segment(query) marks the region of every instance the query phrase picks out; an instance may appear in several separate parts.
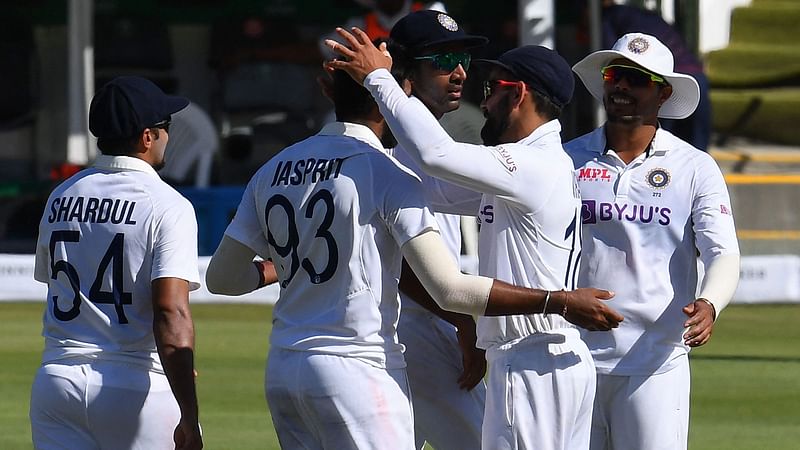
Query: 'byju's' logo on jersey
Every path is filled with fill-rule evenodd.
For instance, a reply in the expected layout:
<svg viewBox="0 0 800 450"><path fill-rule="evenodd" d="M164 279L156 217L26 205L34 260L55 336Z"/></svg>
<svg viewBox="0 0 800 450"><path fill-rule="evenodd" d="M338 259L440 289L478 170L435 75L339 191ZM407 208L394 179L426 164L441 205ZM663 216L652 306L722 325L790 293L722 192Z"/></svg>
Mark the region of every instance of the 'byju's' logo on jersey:
<svg viewBox="0 0 800 450"><path fill-rule="evenodd" d="M503 163L509 172L515 172L517 169L516 163L511 154L507 149L501 146L497 146L496 150L500 159Z"/></svg>
<svg viewBox="0 0 800 450"><path fill-rule="evenodd" d="M600 181L611 182L611 175L608 169L594 168L580 168L578 172L578 181Z"/></svg>
<svg viewBox="0 0 800 450"><path fill-rule="evenodd" d="M594 200L582 200L582 224L592 224L614 220L619 221L637 222L645 224L654 222L664 226L669 225L671 212L669 208L654 206L621 204L604 202L597 202Z"/></svg>
<svg viewBox="0 0 800 450"><path fill-rule="evenodd" d="M669 183L671 179L669 172L665 169L661 168L656 168L649 171L646 177L647 184L656 189L662 189L666 187Z"/></svg>

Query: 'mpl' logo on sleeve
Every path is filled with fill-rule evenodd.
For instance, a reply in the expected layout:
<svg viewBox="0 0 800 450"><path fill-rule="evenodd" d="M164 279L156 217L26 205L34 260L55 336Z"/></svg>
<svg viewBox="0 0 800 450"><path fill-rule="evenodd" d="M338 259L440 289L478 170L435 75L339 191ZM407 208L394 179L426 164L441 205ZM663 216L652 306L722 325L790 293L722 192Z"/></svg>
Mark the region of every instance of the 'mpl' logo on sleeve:
<svg viewBox="0 0 800 450"><path fill-rule="evenodd" d="M669 225L671 212L670 208L635 204L622 204L606 202L598 202L594 200L582 200L582 224L594 224L598 222L605 222L614 220L619 221L637 222L647 224L652 222L664 226Z"/></svg>

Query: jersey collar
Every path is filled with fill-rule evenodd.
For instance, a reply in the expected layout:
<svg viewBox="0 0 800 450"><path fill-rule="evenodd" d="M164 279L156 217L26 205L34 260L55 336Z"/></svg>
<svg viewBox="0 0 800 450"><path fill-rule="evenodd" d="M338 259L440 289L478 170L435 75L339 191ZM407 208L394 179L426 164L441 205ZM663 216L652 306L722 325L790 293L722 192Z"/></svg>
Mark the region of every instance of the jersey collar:
<svg viewBox="0 0 800 450"><path fill-rule="evenodd" d="M663 156L672 146L669 138L669 134L659 127L650 143L644 153L645 159L654 156ZM605 135L605 128L604 126L597 129L595 133L591 137L589 148L601 154L606 154L612 148L608 147Z"/></svg>
<svg viewBox="0 0 800 450"><path fill-rule="evenodd" d="M318 134L330 136L345 136L353 138L363 142L384 153L388 153L378 138L371 129L363 125L349 122L333 122L324 126Z"/></svg>
<svg viewBox="0 0 800 450"><path fill-rule="evenodd" d="M534 145L540 140L555 138L560 142L561 123L556 119L555 119L541 125L537 128L529 135L517 142L520 144L527 145Z"/></svg>
<svg viewBox="0 0 800 450"><path fill-rule="evenodd" d="M156 177L160 177L150 164L138 158L126 156L98 155L93 164L95 168L108 170L119 171L130 170L144 172Z"/></svg>

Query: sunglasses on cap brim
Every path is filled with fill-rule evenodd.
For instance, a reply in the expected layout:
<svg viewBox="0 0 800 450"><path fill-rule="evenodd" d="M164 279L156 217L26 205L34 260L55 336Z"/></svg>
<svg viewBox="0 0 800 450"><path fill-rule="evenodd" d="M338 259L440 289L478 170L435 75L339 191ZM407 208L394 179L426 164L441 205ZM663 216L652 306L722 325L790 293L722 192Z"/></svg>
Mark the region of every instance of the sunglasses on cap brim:
<svg viewBox="0 0 800 450"><path fill-rule="evenodd" d="M436 69L442 70L447 72L451 72L461 65L464 70L468 70L471 62L471 55L466 52L449 52L445 53L414 57L415 60L430 60Z"/></svg>
<svg viewBox="0 0 800 450"><path fill-rule="evenodd" d="M665 78L638 67L617 64L613 64L600 69L605 83L618 83L622 78L626 79L629 85L636 87L645 87L655 85L667 85Z"/></svg>

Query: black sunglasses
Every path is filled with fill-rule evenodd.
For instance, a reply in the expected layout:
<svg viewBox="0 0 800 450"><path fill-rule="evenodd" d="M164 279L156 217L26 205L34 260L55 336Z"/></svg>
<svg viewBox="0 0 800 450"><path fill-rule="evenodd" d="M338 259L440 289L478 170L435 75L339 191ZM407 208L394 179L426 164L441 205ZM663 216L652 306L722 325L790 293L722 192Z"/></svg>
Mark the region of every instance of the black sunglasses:
<svg viewBox="0 0 800 450"><path fill-rule="evenodd" d="M169 132L169 128L171 124L171 120L170 119L166 119L166 120L161 121L147 128L156 128L166 130L164 131Z"/></svg>

